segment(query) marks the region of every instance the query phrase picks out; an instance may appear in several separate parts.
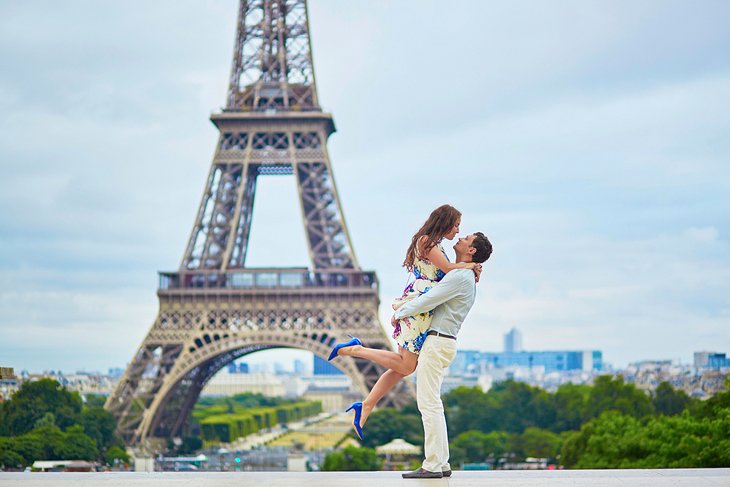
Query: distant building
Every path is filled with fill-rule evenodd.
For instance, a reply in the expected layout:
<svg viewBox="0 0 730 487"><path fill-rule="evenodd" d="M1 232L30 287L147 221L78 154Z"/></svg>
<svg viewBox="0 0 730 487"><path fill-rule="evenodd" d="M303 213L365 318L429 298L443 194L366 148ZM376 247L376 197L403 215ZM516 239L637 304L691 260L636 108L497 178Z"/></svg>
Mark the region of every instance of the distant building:
<svg viewBox="0 0 730 487"><path fill-rule="evenodd" d="M14 372L14 368L4 367L0 367L0 402L7 400L19 389L19 382Z"/></svg>
<svg viewBox="0 0 730 487"><path fill-rule="evenodd" d="M303 395L306 391L309 385L309 384L303 377L294 375L290 375L282 378L285 391L284 398L297 398Z"/></svg>
<svg viewBox="0 0 730 487"><path fill-rule="evenodd" d="M108 376L113 379L119 379L124 374L125 370L125 369L117 367L113 368L109 368L108 371Z"/></svg>
<svg viewBox="0 0 730 487"><path fill-rule="evenodd" d="M458 350L457 355L450 369L450 374L462 375L467 374L481 374L491 369L515 366L530 368L543 366L545 373L567 371L599 371L603 370L602 352L597 350L589 351L529 351L496 353L465 350Z"/></svg>
<svg viewBox="0 0 730 487"><path fill-rule="evenodd" d="M345 374L329 362L323 359L318 356L314 355L313 360L313 367L315 376L320 375L343 375Z"/></svg>
<svg viewBox="0 0 730 487"><path fill-rule="evenodd" d="M239 373L229 373L228 369L224 368L215 375L205 386L201 392L201 396L229 396L241 393L259 393L268 397L284 397L287 391L282 377L274 375L270 373L251 373L247 374Z"/></svg>
<svg viewBox="0 0 730 487"><path fill-rule="evenodd" d="M16 379L14 371L14 369L9 367L0 367L0 380L14 380Z"/></svg>
<svg viewBox="0 0 730 487"><path fill-rule="evenodd" d="M718 369L730 367L730 360L725 353L703 351L694 353L694 367L698 369Z"/></svg>
<svg viewBox="0 0 730 487"><path fill-rule="evenodd" d="M249 374L249 367L248 363L242 362L232 362L227 365L228 372L232 374L240 373L241 374Z"/></svg>
<svg viewBox="0 0 730 487"><path fill-rule="evenodd" d="M516 328L512 328L509 332L504 335L504 352L509 353L522 352L522 334Z"/></svg>
<svg viewBox="0 0 730 487"><path fill-rule="evenodd" d="M308 371L307 370L305 362L301 360L297 359L295 359L293 363L293 367L294 373L295 375L300 376L306 375Z"/></svg>
<svg viewBox="0 0 730 487"><path fill-rule="evenodd" d="M282 375L286 373L286 369L284 365L283 364L279 362L275 362L274 365L274 373L277 375Z"/></svg>
<svg viewBox="0 0 730 487"><path fill-rule="evenodd" d="M730 367L730 359L726 357L726 353L716 353L709 356L708 360L708 364L707 368L712 369L719 369L726 368Z"/></svg>
<svg viewBox="0 0 730 487"><path fill-rule="evenodd" d="M21 371L17 380L18 387L24 382L31 382L43 379L51 379L57 382L71 392L77 392L84 396L88 394L107 396L114 390L120 376L104 375L97 372L80 371L70 374L65 374L60 371L45 371L42 373L31 373L26 370Z"/></svg>
<svg viewBox="0 0 730 487"><path fill-rule="evenodd" d="M307 383L307 388L302 397L307 400L312 400L321 401L323 407L323 411L344 411L351 403L362 399L362 395L358 392L352 391L352 381L347 375L341 374L336 375L314 375L305 379Z"/></svg>
<svg viewBox="0 0 730 487"><path fill-rule="evenodd" d="M709 355L714 354L714 352L702 351L700 352L694 352L694 368L701 369L706 368L709 362Z"/></svg>

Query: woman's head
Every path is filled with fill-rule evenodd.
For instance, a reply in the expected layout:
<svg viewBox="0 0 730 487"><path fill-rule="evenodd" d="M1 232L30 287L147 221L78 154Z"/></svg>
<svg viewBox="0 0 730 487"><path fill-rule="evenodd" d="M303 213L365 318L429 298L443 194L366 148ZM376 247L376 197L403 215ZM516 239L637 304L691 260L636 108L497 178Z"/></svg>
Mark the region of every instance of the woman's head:
<svg viewBox="0 0 730 487"><path fill-rule="evenodd" d="M426 253L444 238L451 240L455 237L459 230L459 226L461 222L461 213L457 209L450 205L442 205L431 212L427 220L413 237L407 252L403 265L410 270L412 270L418 244L421 237L425 237L421 245L421 249Z"/></svg>

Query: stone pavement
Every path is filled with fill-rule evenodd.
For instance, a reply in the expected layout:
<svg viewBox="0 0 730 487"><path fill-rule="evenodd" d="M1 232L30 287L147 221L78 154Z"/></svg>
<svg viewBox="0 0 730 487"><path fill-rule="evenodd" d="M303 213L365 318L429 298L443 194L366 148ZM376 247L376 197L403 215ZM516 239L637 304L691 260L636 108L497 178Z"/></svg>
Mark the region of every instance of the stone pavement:
<svg viewBox="0 0 730 487"><path fill-rule="evenodd" d="M625 487L630 486L653 487L663 486L678 487L730 487L730 469L677 469L673 470L574 470L550 471L456 471L450 479L420 480L406 480L401 478L399 472L317 472L311 473L277 472L247 472L225 473L210 472L100 473L0 473L0 486L48 487L53 486L69 487L76 486L125 487L141 486L146 487L226 487L249 486L282 487L395 487L464 487L477 486L510 487L524 486L531 487L546 486L569 487L585 486L598 487Z"/></svg>

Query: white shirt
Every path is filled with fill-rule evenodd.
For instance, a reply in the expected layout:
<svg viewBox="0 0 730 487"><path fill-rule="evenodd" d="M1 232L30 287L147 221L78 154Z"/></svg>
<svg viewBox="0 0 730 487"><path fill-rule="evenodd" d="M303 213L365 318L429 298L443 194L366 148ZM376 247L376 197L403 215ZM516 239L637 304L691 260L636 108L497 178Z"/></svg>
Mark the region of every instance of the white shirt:
<svg viewBox="0 0 730 487"><path fill-rule="evenodd" d="M405 303L395 311L395 318L400 319L407 316L413 316L430 310L434 310L430 329L456 337L463 322L474 303L476 287L474 272L470 269L454 269L449 272L427 292L416 298Z"/></svg>

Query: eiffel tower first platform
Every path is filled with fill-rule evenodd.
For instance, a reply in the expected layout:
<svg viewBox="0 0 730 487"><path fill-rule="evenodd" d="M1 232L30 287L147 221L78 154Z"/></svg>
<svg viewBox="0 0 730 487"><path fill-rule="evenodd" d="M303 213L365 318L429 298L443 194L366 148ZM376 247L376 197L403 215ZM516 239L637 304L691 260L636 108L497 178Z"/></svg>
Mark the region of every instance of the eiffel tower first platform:
<svg viewBox="0 0 730 487"><path fill-rule="evenodd" d="M249 353L271 348L297 348L326 358L333 344L351 334L360 337L368 347L391 349L390 342L378 318L378 281L374 272L361 270L352 248L325 143L335 129L332 116L320 110L312 61L306 0L241 0L226 109L210 118L220 132L202 200L178 272L160 272L159 313L105 407L118 419L118 432L129 445L140 445L152 438L182 437L189 415L205 383L226 364ZM250 268L245 265L258 177L293 174L296 182L311 264L311 268ZM335 362L352 380L355 387L365 395L384 370L365 360L343 357ZM413 397L412 385L406 381L382 402L397 408Z"/></svg>

